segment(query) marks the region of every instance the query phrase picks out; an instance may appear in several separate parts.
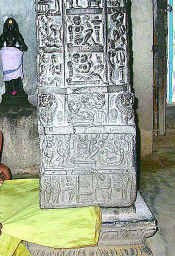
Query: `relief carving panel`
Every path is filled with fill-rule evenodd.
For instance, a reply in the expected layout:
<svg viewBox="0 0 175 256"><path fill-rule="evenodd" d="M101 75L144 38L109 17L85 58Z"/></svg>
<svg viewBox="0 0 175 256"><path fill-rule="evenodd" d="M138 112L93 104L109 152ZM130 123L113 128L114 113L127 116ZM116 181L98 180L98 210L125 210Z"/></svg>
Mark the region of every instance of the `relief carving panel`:
<svg viewBox="0 0 175 256"><path fill-rule="evenodd" d="M41 147L42 165L44 168L49 170L58 169L58 171L65 168L76 168L85 169L85 173L89 168L102 169L114 169L131 168L135 168L135 136L128 134L68 134L66 135L47 135L41 136L40 141Z"/></svg>
<svg viewBox="0 0 175 256"><path fill-rule="evenodd" d="M133 107L134 103L134 96L132 93L128 92L121 92L117 94L115 94L111 93L109 96L109 124L126 125L135 125L135 115Z"/></svg>
<svg viewBox="0 0 175 256"><path fill-rule="evenodd" d="M38 46L43 48L46 51L52 51L56 50L61 51L62 45L62 21L60 16L53 16L39 15L37 21L37 25L38 29L37 32Z"/></svg>
<svg viewBox="0 0 175 256"><path fill-rule="evenodd" d="M65 97L64 95L44 94L39 94L38 98L39 104L39 117L38 121L39 131L42 134L46 127L50 129L52 129L55 125L58 126L63 125L65 122Z"/></svg>
<svg viewBox="0 0 175 256"><path fill-rule="evenodd" d="M126 8L125 10L126 5L125 1L117 1L111 0L107 2L108 22L108 32L107 36L108 40L108 47L107 51L108 57L109 82L109 84L116 85L120 85L128 83L127 78L127 68L128 57L127 46L128 42L127 41L127 37L126 32L127 34L126 23Z"/></svg>
<svg viewBox="0 0 175 256"><path fill-rule="evenodd" d="M40 51L39 58L39 65L38 69L39 77L39 82L40 86L45 87L49 87L53 88L54 87L63 87L64 81L64 74L63 63L62 54L56 52L54 53L47 53L43 51Z"/></svg>
<svg viewBox="0 0 175 256"><path fill-rule="evenodd" d="M68 122L69 122L74 125L98 125L107 124L107 120L108 116L107 111L108 113L108 95L106 94L94 93L89 93L87 94L72 94L68 96Z"/></svg>
<svg viewBox="0 0 175 256"><path fill-rule="evenodd" d="M127 46L128 48L127 30L126 1L100 0L71 0L67 1L49 0L39 0L37 4L37 37L39 53L38 58L38 68L40 85L45 87L50 86L69 87L73 88L78 87L92 87L114 85L127 85L128 67Z"/></svg>
<svg viewBox="0 0 175 256"><path fill-rule="evenodd" d="M127 28L126 1L108 0L37 0L37 9L38 74L39 108L39 126L41 157L41 206L51 208L67 207L87 204L96 204L104 206L129 206L134 200L136 192L135 151L135 132L126 131L126 128L119 128L117 133L113 127L121 127L134 126L133 95L128 91L121 90L114 93L108 93L108 86L122 87L128 85L127 76L128 63L127 52ZM89 133L88 128L98 129Z"/></svg>
<svg viewBox="0 0 175 256"><path fill-rule="evenodd" d="M46 93L39 93L39 101L40 125L43 125L43 130L44 128L57 127L67 124L73 127L95 127L104 126L104 134L105 132L105 127L112 125L113 126L118 126L116 125L124 126L128 125L135 126L134 113L133 109L134 99L133 94L128 92L122 92L120 93L112 93L108 95L107 93L87 93L73 94L64 95L66 94ZM46 122L46 118L48 119Z"/></svg>
<svg viewBox="0 0 175 256"><path fill-rule="evenodd" d="M130 206L133 202L135 198L136 193L135 188L136 180L134 171L123 170L118 172L114 171L101 170L101 173L92 173L92 171L82 173L85 170L65 170L60 175L57 171L52 171L52 176L46 173L41 178L41 208L56 208L73 207L87 205L98 205L106 207L113 206L119 207L122 206Z"/></svg>
<svg viewBox="0 0 175 256"><path fill-rule="evenodd" d="M73 87L78 87L91 86L98 85L105 86L105 73L104 58L103 53L99 53L89 52L91 53L83 52L81 53L74 51L68 54L67 55L67 61L66 65L67 69L67 76L66 81L68 86Z"/></svg>

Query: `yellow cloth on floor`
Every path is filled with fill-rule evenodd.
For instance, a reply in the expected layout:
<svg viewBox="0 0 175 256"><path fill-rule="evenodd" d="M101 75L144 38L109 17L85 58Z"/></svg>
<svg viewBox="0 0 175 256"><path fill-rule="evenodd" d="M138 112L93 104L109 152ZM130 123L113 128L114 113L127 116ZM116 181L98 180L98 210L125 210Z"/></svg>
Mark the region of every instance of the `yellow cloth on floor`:
<svg viewBox="0 0 175 256"><path fill-rule="evenodd" d="M0 222L3 226L1 235L0 236L0 256L28 256L28 253L20 242L22 240L46 246L57 248L74 248L97 245L101 224L101 215L99 207L86 207L78 208L56 209L40 209L39 204L39 179L23 179L17 180L5 181L3 185L0 188Z"/></svg>

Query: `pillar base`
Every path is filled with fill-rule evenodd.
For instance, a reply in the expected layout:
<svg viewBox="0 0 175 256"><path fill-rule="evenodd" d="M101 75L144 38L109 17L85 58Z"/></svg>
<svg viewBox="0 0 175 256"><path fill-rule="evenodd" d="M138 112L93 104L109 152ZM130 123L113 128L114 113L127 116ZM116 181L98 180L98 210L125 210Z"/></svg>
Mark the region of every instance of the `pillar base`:
<svg viewBox="0 0 175 256"><path fill-rule="evenodd" d="M27 247L33 256L153 256L153 254L151 250L145 244L135 245L126 246L118 247L120 246L114 247L91 247L76 249L54 249L37 245L34 245L28 244Z"/></svg>
<svg viewBox="0 0 175 256"><path fill-rule="evenodd" d="M151 249L147 247L145 243L147 238L152 236L157 232L157 227L156 220L145 203L139 192L136 199L135 205L129 208L102 208L102 227L100 236L98 246L75 249L55 249L51 248L30 243L26 243L27 247L31 253L32 256L119 256L149 256L153 255Z"/></svg>

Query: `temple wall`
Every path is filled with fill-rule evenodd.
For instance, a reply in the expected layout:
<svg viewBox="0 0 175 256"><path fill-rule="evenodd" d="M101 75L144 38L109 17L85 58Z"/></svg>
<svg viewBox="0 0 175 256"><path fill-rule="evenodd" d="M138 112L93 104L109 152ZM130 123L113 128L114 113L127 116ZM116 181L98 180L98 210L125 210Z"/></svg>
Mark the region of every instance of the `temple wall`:
<svg viewBox="0 0 175 256"><path fill-rule="evenodd" d="M136 96L138 99L138 114L139 126L141 133L141 146L142 156L151 153L152 149L152 79L153 81L152 72L152 0L132 0L132 6L133 39L134 79L134 88ZM21 171L34 173L38 172L38 168L40 160L39 155L39 147L37 129L37 118L35 112L33 115L27 116L18 116L16 120L12 119L10 117L0 117L0 128L3 132L4 136L4 148L2 157L2 161L10 167L14 173L21 172ZM31 95L35 94L36 82L36 58L35 25L35 15L34 0L19 0L15 2L12 0L0 0L0 29L2 32L2 27L3 21L6 16L12 16L17 20L21 32L29 48L28 52L24 55L24 71L25 75L24 84L25 91ZM0 77L0 85L3 89L3 84L2 77Z"/></svg>

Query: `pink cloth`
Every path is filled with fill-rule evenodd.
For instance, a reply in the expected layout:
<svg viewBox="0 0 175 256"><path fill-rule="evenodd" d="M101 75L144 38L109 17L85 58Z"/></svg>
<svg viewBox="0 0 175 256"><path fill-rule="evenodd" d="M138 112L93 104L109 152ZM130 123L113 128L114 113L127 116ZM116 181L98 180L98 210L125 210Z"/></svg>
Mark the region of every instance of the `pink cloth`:
<svg viewBox="0 0 175 256"><path fill-rule="evenodd" d="M23 52L18 49L15 47L3 47L0 51L0 56L2 64L3 72L3 80L5 81L9 81L13 79L16 79L20 77L23 78L23 57Z"/></svg>

